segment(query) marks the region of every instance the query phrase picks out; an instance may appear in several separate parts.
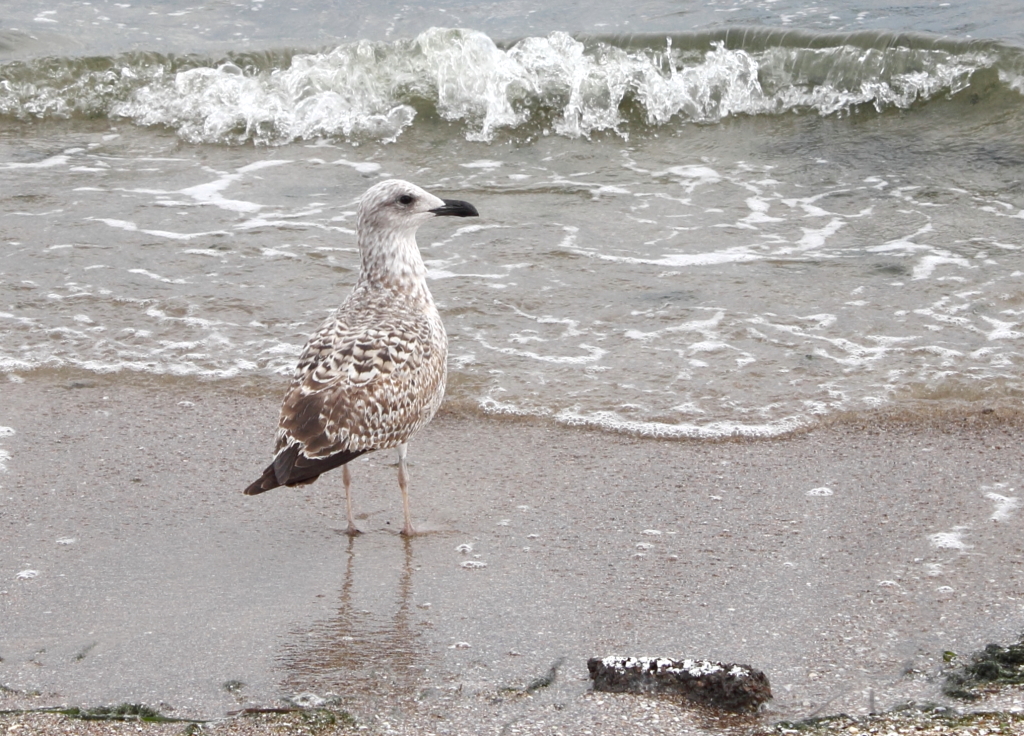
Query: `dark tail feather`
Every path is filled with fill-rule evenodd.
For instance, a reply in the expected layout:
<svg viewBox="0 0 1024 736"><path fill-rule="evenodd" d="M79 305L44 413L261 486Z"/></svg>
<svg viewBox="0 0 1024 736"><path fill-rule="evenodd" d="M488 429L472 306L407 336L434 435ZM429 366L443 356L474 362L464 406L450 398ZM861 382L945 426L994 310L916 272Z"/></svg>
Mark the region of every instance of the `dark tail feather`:
<svg viewBox="0 0 1024 736"><path fill-rule="evenodd" d="M246 488L244 492L245 495L256 495L277 487L281 484L277 480L273 463L263 471L262 476L256 481Z"/></svg>
<svg viewBox="0 0 1024 736"><path fill-rule="evenodd" d="M308 458L300 454L298 445L291 445L277 455L273 463L264 470L261 478L244 490L244 495L255 495L283 485L291 486L311 483L324 472L345 464L366 452L365 450L339 452L325 458Z"/></svg>

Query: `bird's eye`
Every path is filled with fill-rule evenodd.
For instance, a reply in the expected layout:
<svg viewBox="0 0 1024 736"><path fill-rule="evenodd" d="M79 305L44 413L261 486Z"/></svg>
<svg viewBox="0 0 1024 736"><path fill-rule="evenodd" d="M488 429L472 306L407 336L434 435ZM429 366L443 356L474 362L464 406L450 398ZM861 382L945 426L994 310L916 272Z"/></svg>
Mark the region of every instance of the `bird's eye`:
<svg viewBox="0 0 1024 736"><path fill-rule="evenodd" d="M405 194L398 197L398 202L403 205L409 205L414 201L414 197L411 195Z"/></svg>

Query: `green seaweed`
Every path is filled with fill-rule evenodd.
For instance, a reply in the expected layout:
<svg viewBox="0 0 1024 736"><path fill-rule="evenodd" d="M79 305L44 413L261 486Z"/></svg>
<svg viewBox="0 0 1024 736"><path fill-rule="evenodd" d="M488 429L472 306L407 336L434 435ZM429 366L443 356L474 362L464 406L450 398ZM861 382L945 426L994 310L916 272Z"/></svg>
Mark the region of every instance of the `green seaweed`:
<svg viewBox="0 0 1024 736"><path fill-rule="evenodd" d="M794 733L811 734L827 734L844 733L854 728L861 733L905 733L936 728L940 731L955 733L960 730L988 726L989 732L1004 733L1017 733L1024 722L1024 715L1004 712L986 712L960 713L945 711L940 707L904 707L893 711L860 717L841 714L790 721L778 721L767 729L754 731L755 736L783 736Z"/></svg>
<svg viewBox="0 0 1024 736"><path fill-rule="evenodd" d="M335 711L324 709L304 710L300 711L301 718L313 734L321 733L339 725L352 727L356 725L356 719L346 711Z"/></svg>
<svg viewBox="0 0 1024 736"><path fill-rule="evenodd" d="M137 704L124 703L116 706L103 706L86 709L77 707L59 708L31 708L4 710L0 711L0 715L55 714L75 719L89 721L132 721L162 723L193 723L200 724L206 722L201 720L169 717L148 706Z"/></svg>
<svg viewBox="0 0 1024 736"><path fill-rule="evenodd" d="M511 686L507 686L499 688L499 693L513 695L529 695L537 691L550 686L556 681L558 672L564 661L564 656L553 662L546 674L535 677L525 687Z"/></svg>
<svg viewBox="0 0 1024 736"><path fill-rule="evenodd" d="M981 696L977 690L981 687L990 686L1024 685L1024 635L1021 640L1006 647L993 643L986 646L984 650L973 655L967 663L947 674L943 691L947 696L968 701L978 700Z"/></svg>
<svg viewBox="0 0 1024 736"><path fill-rule="evenodd" d="M115 706L101 706L85 710L77 709L71 709L79 712L77 714L67 713L82 720L105 720L118 721L116 720L151 722L173 722L181 719L173 719L165 716L155 709L145 705L139 704L123 703Z"/></svg>
<svg viewBox="0 0 1024 736"><path fill-rule="evenodd" d="M776 733L784 733L797 731L802 732L807 732L829 727L830 724L849 721L853 718L844 713L834 715L810 717L794 721L786 720L776 722L772 725L771 730Z"/></svg>
<svg viewBox="0 0 1024 736"><path fill-rule="evenodd" d="M555 661L551 666L546 674L538 677L531 681L523 690L527 693L531 693L547 687L551 685L556 681L559 669L564 662L564 657Z"/></svg>
<svg viewBox="0 0 1024 736"><path fill-rule="evenodd" d="M355 727L358 723L357 719L350 713L344 710L334 710L327 708L308 708L292 706L285 707L251 707L231 712L227 715L234 717L243 717L254 718L272 716L298 717L312 734L324 732L335 726Z"/></svg>
<svg viewBox="0 0 1024 736"><path fill-rule="evenodd" d="M150 707L142 704L123 703L115 706L102 706L91 708L70 707L66 708L20 708L0 711L0 717L39 714L61 715L67 718L86 721L122 721L148 723L181 723L186 725L177 736L196 736L204 732L208 720L169 717ZM295 718L301 722L305 733L316 735L336 732L339 727L355 728L358 724L357 719L347 711L322 708L264 708L252 707L229 713L230 717L280 716Z"/></svg>

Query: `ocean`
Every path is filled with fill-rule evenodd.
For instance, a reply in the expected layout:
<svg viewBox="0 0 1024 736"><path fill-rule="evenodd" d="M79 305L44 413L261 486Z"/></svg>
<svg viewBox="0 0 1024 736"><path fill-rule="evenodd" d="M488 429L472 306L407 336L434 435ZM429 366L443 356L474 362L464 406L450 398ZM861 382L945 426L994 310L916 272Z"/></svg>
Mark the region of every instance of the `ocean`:
<svg viewBox="0 0 1024 736"><path fill-rule="evenodd" d="M0 27L0 381L24 381L36 373L145 377L210 385L278 384L289 374L306 337L342 300L358 272L353 213L360 193L382 177L406 178L439 195L471 201L482 215L471 223L440 221L422 226L418 238L450 340L449 405L501 417L526 415L638 435L671 438L772 437L851 412L1017 406L1024 387L1024 6L1017 2L856 2L840 8L798 0L679 2L351 3L242 1L204 4L58 1L6 4Z"/></svg>

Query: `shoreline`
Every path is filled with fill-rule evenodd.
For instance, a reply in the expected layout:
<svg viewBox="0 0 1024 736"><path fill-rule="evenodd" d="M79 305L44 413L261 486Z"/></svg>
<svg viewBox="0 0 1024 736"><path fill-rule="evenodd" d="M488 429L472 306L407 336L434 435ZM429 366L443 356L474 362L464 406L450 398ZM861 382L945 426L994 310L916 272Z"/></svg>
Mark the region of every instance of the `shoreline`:
<svg viewBox="0 0 1024 736"><path fill-rule="evenodd" d="M777 434L735 432L722 435L637 432L587 421L562 421L553 414L536 414L514 411L489 411L475 401L446 397L435 419L452 419L533 425L635 440L674 443L769 442L789 439L824 430L843 429L875 431L882 424L892 429L951 431L956 425L1024 428L1024 409L1013 397L998 397L992 400L968 399L905 399L870 408L833 411L807 420L794 420L794 428ZM133 371L98 373L76 367L63 366L54 368L38 368L31 371L0 373L0 381L5 377L13 386L28 382L49 389L95 389L124 387L143 392L212 395L269 401L273 420L289 381L287 376L248 375L229 378L213 378L142 373ZM669 430L676 425L665 425Z"/></svg>
<svg viewBox="0 0 1024 736"><path fill-rule="evenodd" d="M402 518L391 454L378 453L354 464L354 504L364 535L346 538L340 478L248 499L240 491L268 461L279 396L268 388L173 380L128 381L100 376L72 390L72 378L26 374L23 383L5 383L0 425L16 430L0 442L10 457L0 480L0 545L12 553L0 562L0 613L7 631L0 648L0 708L141 702L169 716L216 717L244 707L274 707L303 692L330 699L364 725L385 712L392 727L470 733L470 724L517 724L514 732L539 733L581 722L598 734L625 713L660 713L694 730L708 730L676 705L641 706L586 694L585 657L611 654L702 657L748 663L768 673L775 695L771 719L797 721L819 710L867 714L869 690L881 711L905 700L932 700L943 650L971 651L1015 637L1024 621L1024 540L1021 510L1009 502L1024 476L1019 415L997 409L907 421L873 413L776 439L656 440L555 425L530 418L496 420L445 410L410 444L413 518L430 533L406 541L391 531ZM555 685L529 697L499 698L503 688L520 688L563 656L566 662Z"/></svg>

